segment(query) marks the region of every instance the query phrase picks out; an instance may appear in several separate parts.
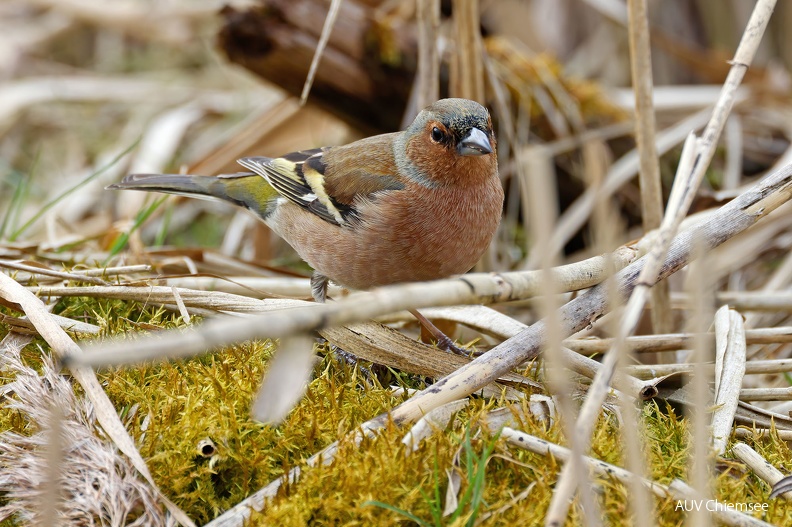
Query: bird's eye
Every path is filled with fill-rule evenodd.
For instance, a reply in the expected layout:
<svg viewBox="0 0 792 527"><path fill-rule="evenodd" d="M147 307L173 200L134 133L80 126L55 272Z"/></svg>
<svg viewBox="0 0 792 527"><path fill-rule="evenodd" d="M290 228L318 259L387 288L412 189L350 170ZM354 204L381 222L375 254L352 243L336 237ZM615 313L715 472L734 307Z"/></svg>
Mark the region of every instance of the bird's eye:
<svg viewBox="0 0 792 527"><path fill-rule="evenodd" d="M443 131L441 131L438 127L434 127L432 130L431 135L433 141L437 142L441 142L445 139L445 135Z"/></svg>

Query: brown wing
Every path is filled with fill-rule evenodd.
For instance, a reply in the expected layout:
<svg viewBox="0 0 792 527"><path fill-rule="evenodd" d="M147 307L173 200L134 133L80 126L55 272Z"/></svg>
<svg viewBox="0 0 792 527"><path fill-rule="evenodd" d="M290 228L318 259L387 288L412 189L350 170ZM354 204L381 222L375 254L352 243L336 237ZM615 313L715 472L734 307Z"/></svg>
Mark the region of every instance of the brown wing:
<svg viewBox="0 0 792 527"><path fill-rule="evenodd" d="M347 222L348 217L355 214L354 203L361 196L369 197L378 192L405 188L393 172L395 166L392 150L392 133L358 141L348 145L295 152L278 158L250 157L237 160L241 165L263 176L279 194L333 224L341 225Z"/></svg>

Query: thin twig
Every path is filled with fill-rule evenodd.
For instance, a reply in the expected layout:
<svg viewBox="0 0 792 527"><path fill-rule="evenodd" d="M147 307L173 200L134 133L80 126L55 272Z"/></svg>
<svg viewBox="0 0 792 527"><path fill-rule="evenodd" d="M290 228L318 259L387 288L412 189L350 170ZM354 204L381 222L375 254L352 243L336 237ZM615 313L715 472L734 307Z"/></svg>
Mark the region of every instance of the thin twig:
<svg viewBox="0 0 792 527"><path fill-rule="evenodd" d="M64 280L70 280L101 285L108 285L108 282L100 278L83 274L59 271L41 267L5 260L0 260L0 268L12 269L29 273L35 275L52 276Z"/></svg>
<svg viewBox="0 0 792 527"><path fill-rule="evenodd" d="M316 48L301 95L300 100L301 105L305 105L318 68L320 60L329 40L331 34L343 0L331 0L330 7L323 27L321 36Z"/></svg>

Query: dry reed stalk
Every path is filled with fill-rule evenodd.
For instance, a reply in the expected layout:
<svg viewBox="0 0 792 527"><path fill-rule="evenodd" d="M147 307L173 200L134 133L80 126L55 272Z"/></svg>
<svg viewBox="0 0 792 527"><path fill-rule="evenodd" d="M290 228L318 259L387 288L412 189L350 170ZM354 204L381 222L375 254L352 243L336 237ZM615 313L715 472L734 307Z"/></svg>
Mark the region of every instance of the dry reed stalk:
<svg viewBox="0 0 792 527"><path fill-rule="evenodd" d="M752 470L754 474L772 487L779 481L784 478L784 475L747 444L739 442L732 446L732 453ZM792 500L792 491L783 493L782 496L787 500Z"/></svg>
<svg viewBox="0 0 792 527"><path fill-rule="evenodd" d="M692 347L694 335L689 333L675 333L677 334L633 336L627 339L626 344L630 351L636 353L663 351L673 351ZM761 344L788 343L792 342L792 326L775 327L751 329L745 330L746 344ZM586 338L588 339L569 339L564 341L564 345L577 352L586 355L605 352L613 346L613 339ZM709 334L712 340L715 334ZM442 318L433 315L433 318ZM458 320L453 317L449 320Z"/></svg>
<svg viewBox="0 0 792 527"><path fill-rule="evenodd" d="M620 467L587 456L583 458L587 469L602 477L612 477L617 479L625 485L630 485L631 481L638 479L640 483L661 499L673 498L678 500L693 499L692 490L682 485L667 487L654 481L643 478L639 478L634 474ZM572 458L571 450L512 428L506 427L501 430L501 437L513 445L541 455L550 455L567 465ZM729 510L704 510L724 525L739 527L747 526L768 527L770 524L737 511Z"/></svg>
<svg viewBox="0 0 792 527"><path fill-rule="evenodd" d="M727 306L723 306L716 311L715 318L715 394L712 414L711 433L713 448L720 456L724 454L731 431L736 411L741 394L740 390L745 372L746 354L746 348L745 329L741 315ZM709 347L709 343L704 334L698 337L704 340L704 346Z"/></svg>
<svg viewBox="0 0 792 527"><path fill-rule="evenodd" d="M100 278L81 274L67 272L57 271L42 267L36 266L5 260L0 260L0 268L12 269L29 273L33 275L40 275L54 277L64 280L69 280L78 281L100 285L110 285L106 281Z"/></svg>
<svg viewBox="0 0 792 527"><path fill-rule="evenodd" d="M706 337L707 328L711 325L713 317L712 309L715 278L710 272L711 253L706 252L700 239L694 239L694 249L700 257L692 265L686 281L686 288L694 299L690 320L690 330L695 334L694 345L690 358L694 373L690 382L691 403L686 406L685 413L691 424L692 447L688 454L689 478L696 494L707 500L712 498L712 490L710 482L714 461L709 455L711 443L710 427L711 421L707 411L712 405L712 394L709 387L714 378L713 371L706 366L714 359ZM706 512L697 509L691 512L691 522L702 527L707 527L712 523Z"/></svg>
<svg viewBox="0 0 792 527"><path fill-rule="evenodd" d="M792 430L763 429L759 428L751 428L737 427L734 432L736 437L742 439L765 438L771 438L776 435L782 441L792 441Z"/></svg>
<svg viewBox="0 0 792 527"><path fill-rule="evenodd" d="M663 202L659 160L655 144L655 117L653 103L653 83L650 38L646 0L628 0L628 30L632 83L635 94L635 134L640 163L639 178L642 218L644 233L659 228L663 217ZM655 285L651 294L654 308L651 313L654 332L666 333L672 330L671 310L669 309L668 286L664 281ZM652 517L643 511L637 517Z"/></svg>
<svg viewBox="0 0 792 527"><path fill-rule="evenodd" d="M715 151L716 144L733 104L736 90L755 54L768 23L775 4L774 0L760 0L755 7L736 52L733 63L712 116L703 133L701 141L696 145L694 161L689 165L683 161L693 156L692 142L688 140L683 151L672 192L660 232L660 239L650 253L627 303L623 320L616 338L614 347L606 357L602 368L590 389L579 418L577 432L588 440L615 368L624 352L623 342L635 329L649 290L658 280L659 272L671 242L688 211ZM573 467L566 464L556 487L545 525L560 525L564 521L575 486ZM700 246L702 250L708 250L709 241L702 239ZM703 491L705 482L699 488Z"/></svg>
<svg viewBox="0 0 792 527"><path fill-rule="evenodd" d="M633 397L633 393L627 392L630 397L618 397L618 404L622 418L620 432L624 440L627 469L640 478L644 478L647 472L642 443L645 434L639 406L644 397ZM610 205L611 201L606 199L598 202L595 206L592 218L592 235L595 241L595 248L600 249L613 246L620 235L618 231L621 224L618 213ZM585 145L583 152L589 186L601 186L608 167L607 151L603 142L591 141ZM646 489L635 480L630 486L628 506L631 515L636 518L653 518L653 504ZM610 287L609 295L615 305L618 304L618 295L613 280L608 280L605 285ZM616 329L614 321L604 321L605 332L612 334ZM638 393L656 393L656 389L651 382L646 391ZM622 376L617 373L621 382L617 383L615 377L613 384L614 388L623 382ZM602 366L597 363L596 372ZM573 426L571 433L577 433ZM551 521L548 514L547 522ZM580 441L584 446L586 441Z"/></svg>
<svg viewBox="0 0 792 527"><path fill-rule="evenodd" d="M416 9L418 33L418 61L416 77L417 83L415 87L416 109L422 109L439 99L440 87L440 59L438 49L438 43L440 19L440 0L418 0Z"/></svg>
<svg viewBox="0 0 792 527"><path fill-rule="evenodd" d="M558 214L555 175L550 159L542 147L524 149L518 159L522 169L520 183L530 221L531 235L535 249L540 252L539 271L543 274L539 294L539 314L546 323L545 345L547 362L551 367L548 371L549 388L556 398L563 428L572 448L572 466L576 468L575 477L581 484L581 502L584 509L590 512L583 517L588 527L600 526L601 511L598 501L592 491L593 485L581 459L585 446L574 431L577 409L571 397L572 381L566 370L562 368L561 351L562 330L558 315L557 285L552 278L552 270L560 255L551 249L550 235Z"/></svg>
<svg viewBox="0 0 792 527"><path fill-rule="evenodd" d="M664 376L685 373L690 373L694 370L692 364L688 363L677 363L673 364L647 365L628 366L624 371L640 379L654 378L656 376ZM792 359L776 359L774 360L752 360L746 362L746 374L764 374L792 372Z"/></svg>
<svg viewBox="0 0 792 527"><path fill-rule="evenodd" d="M483 46L480 28L480 21L479 0L452 0L453 10L455 44L454 57L451 63L451 69L450 91L452 96L464 98L484 103L485 99L484 86Z"/></svg>
<svg viewBox="0 0 792 527"><path fill-rule="evenodd" d="M101 329L99 326L52 314L53 321L59 325L62 329L78 333L93 334L98 334ZM13 331L37 333L34 325L28 320L4 315L0 315L0 322L8 324Z"/></svg>
<svg viewBox="0 0 792 527"><path fill-rule="evenodd" d="M307 299L311 297L310 280L306 278L278 277L257 277L228 275L222 276L198 276L164 276L160 279L168 285L183 289L187 289L222 292L257 298L267 298L274 295L278 296L302 298ZM342 296L342 289L332 284L328 291L328 296L334 298Z"/></svg>
<svg viewBox="0 0 792 527"><path fill-rule="evenodd" d="M768 291L760 290L758 291L723 291L716 294L717 301L723 303L728 303L730 306L739 311L770 312L792 312L792 292L786 291ZM673 295L672 300L676 303L686 303L690 300L684 295Z"/></svg>
<svg viewBox="0 0 792 527"><path fill-rule="evenodd" d="M137 264L135 265L130 265L98 268L80 269L75 268L71 272L71 274L81 276L115 276L150 272L152 270L152 266L147 264Z"/></svg>
<svg viewBox="0 0 792 527"><path fill-rule="evenodd" d="M792 400L792 387L786 387L772 388L769 387L765 388L744 388L739 391L739 399L743 401L787 401Z"/></svg>

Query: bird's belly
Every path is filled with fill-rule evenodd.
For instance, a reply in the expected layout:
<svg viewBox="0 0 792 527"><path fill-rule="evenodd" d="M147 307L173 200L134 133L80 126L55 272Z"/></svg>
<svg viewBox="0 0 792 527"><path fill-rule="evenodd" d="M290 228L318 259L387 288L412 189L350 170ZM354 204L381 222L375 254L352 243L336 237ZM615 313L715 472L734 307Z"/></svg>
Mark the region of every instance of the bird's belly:
<svg viewBox="0 0 792 527"><path fill-rule="evenodd" d="M502 195L498 181L496 191L488 193L476 193L477 199L458 199L457 195L438 200L436 194L430 203L421 203L421 199L412 199L406 204L388 196L382 197L373 203L362 204L359 208L360 223L342 227L332 225L291 203L283 203L268 224L295 249L302 258L317 271L339 284L354 289L364 289L401 282L432 280L466 272L475 265L488 246L498 226L502 208Z"/></svg>

